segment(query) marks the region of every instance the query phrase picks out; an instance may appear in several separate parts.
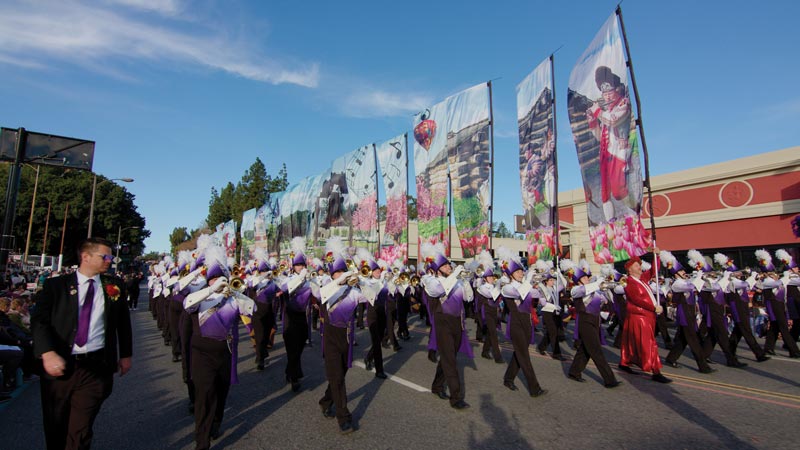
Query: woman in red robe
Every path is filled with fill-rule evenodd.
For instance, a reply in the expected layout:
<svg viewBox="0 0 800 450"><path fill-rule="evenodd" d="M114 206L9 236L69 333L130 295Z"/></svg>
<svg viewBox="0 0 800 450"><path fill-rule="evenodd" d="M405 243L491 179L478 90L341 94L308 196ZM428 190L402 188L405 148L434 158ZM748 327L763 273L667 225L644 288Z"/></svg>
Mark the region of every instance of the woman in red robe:
<svg viewBox="0 0 800 450"><path fill-rule="evenodd" d="M668 383L672 381L660 373L661 363L655 338L656 315L661 313L662 308L659 304L649 285L649 281L656 276L659 262L655 260L647 273L642 273L642 263L640 258L635 257L626 262L625 267L628 274L628 279L625 291L627 302L627 315L622 337L620 369L630 373L634 373L630 366L632 364L639 366L645 371L652 372L653 382ZM654 252L658 255L658 248Z"/></svg>

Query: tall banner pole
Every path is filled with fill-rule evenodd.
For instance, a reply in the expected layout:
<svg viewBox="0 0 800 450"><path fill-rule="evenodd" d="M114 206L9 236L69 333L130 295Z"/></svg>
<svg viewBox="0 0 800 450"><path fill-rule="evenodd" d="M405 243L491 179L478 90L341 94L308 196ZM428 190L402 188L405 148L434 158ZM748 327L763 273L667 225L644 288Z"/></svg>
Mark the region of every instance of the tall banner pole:
<svg viewBox="0 0 800 450"><path fill-rule="evenodd" d="M550 63L551 77L551 97L552 123L554 150L553 152L554 178L553 198L554 204L550 206L553 208L553 232L555 255L554 269L558 272L559 268L560 252L561 248L560 241L560 225L558 199L558 188L557 137L555 81L554 70L554 53L549 56ZM559 278L556 276L555 295L558 295L558 288Z"/></svg>
<svg viewBox="0 0 800 450"><path fill-rule="evenodd" d="M409 169L408 158L409 151L408 142L408 133L404 133L405 145L405 154L406 162L405 166L406 168L404 178L405 176L406 185L405 196L406 196L404 204L406 205L406 222L405 226L407 243L406 244L406 262L408 262L410 251L410 236L409 225L408 202L408 185L409 187L408 178ZM419 260L419 239L418 237L417 260L417 267ZM419 221L417 217L417 222L419 225ZM402 234L401 237L402 240Z"/></svg>
<svg viewBox="0 0 800 450"><path fill-rule="evenodd" d="M378 171L378 159L376 149L376 145L374 142L372 145L373 157L375 164L375 179L376 199L375 201L376 211L377 237L377 245L375 257L376 259L380 258L381 244L380 232L379 195ZM390 265L393 261L387 261Z"/></svg>
<svg viewBox="0 0 800 450"><path fill-rule="evenodd" d="M492 84L491 80L487 82L489 97L489 122L490 144L490 193L489 216L489 248L493 252L493 235L492 231L493 223L493 204L494 182L494 141L493 128L494 130L493 115L492 88Z"/></svg>
<svg viewBox="0 0 800 450"><path fill-rule="evenodd" d="M655 251L656 246L656 231L653 212L652 189L649 168L649 156L643 126L641 108L641 104L633 68L633 64L621 9L621 5L618 5L615 12L618 18L619 22L627 60L626 63L631 79L631 85L633 89L635 98L637 115L635 123L638 127L644 159L644 166L645 174L644 185L647 189L648 203L648 212L651 230L653 251L653 270L656 280L656 299L660 304L659 295L660 291L658 274L659 272L657 256Z"/></svg>

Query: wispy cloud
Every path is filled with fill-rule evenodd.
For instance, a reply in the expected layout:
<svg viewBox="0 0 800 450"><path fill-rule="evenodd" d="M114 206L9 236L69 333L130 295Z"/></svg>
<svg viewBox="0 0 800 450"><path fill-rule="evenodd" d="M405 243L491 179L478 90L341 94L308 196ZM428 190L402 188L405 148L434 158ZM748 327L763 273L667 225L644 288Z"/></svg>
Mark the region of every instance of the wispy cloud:
<svg viewBox="0 0 800 450"><path fill-rule="evenodd" d="M777 120L789 118L797 118L800 114L800 97L796 98L788 99L777 103L769 104L755 110L754 112L757 117L761 119L773 120Z"/></svg>
<svg viewBox="0 0 800 450"><path fill-rule="evenodd" d="M398 91L394 92L378 88L368 88L353 86L349 91L345 92L341 107L343 113L352 117L362 118L377 117L388 117L410 115L420 111L434 102L434 97L418 93Z"/></svg>
<svg viewBox="0 0 800 450"><path fill-rule="evenodd" d="M269 57L264 51L227 37L225 31L198 23L185 24L163 18L179 14L183 6L179 1L133 0L108 0L105 7L74 1L61 1L17 2L12 6L7 5L0 17L0 62L16 61L16 65L28 67L51 66L55 61L78 65L92 72L103 66L105 74L119 72L125 77L123 69L133 63L149 61L205 66L256 81L274 84L293 84L308 87L317 87L320 77L319 65L313 62L290 65ZM138 10L139 14L126 14L126 8L119 8L120 3ZM140 11L156 13L159 20L149 20Z"/></svg>

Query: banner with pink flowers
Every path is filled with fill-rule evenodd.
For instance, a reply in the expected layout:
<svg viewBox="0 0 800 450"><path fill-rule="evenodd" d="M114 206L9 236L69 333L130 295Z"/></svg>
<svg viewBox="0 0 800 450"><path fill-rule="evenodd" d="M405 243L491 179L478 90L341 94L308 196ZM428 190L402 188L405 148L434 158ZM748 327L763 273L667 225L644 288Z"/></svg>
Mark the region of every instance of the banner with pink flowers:
<svg viewBox="0 0 800 450"><path fill-rule="evenodd" d="M443 101L429 108L415 116L414 125L414 161L417 202L418 249L425 241L434 244L440 242L444 244L446 255L450 253L448 213L448 164L445 144L447 136L446 129L446 122L447 101Z"/></svg>
<svg viewBox="0 0 800 450"><path fill-rule="evenodd" d="M403 134L376 146L376 155L378 159L386 198L386 216L384 233L381 237L380 258L390 263L398 259L406 265L408 257L408 219L407 208L408 166L407 135Z"/></svg>
<svg viewBox="0 0 800 450"><path fill-rule="evenodd" d="M641 255L650 244L649 234L643 227L640 217L643 190L640 152L629 92L628 74L622 40L616 15L611 15L577 62L570 75L568 86L568 111L582 175L587 203L590 238L596 263L608 263L625 260Z"/></svg>
<svg viewBox="0 0 800 450"><path fill-rule="evenodd" d="M555 256L554 226L557 206L556 143L554 137L554 119L552 75L552 60L548 58L536 67L517 87L517 113L519 133L520 179L529 264L535 263L539 259L552 260Z"/></svg>
<svg viewBox="0 0 800 450"><path fill-rule="evenodd" d="M349 195L345 204L351 219L350 246L368 249L373 255L377 254L378 247L377 178L377 169L374 146L370 144L359 148L345 155L346 159L345 174Z"/></svg>
<svg viewBox="0 0 800 450"><path fill-rule="evenodd" d="M446 137L446 145L450 175L453 213L463 257L470 258L489 248L490 214L492 195L490 182L492 157L490 147L491 124L489 118L489 88L486 82L447 98L446 126L441 131Z"/></svg>
<svg viewBox="0 0 800 450"><path fill-rule="evenodd" d="M222 245L226 252L227 258L236 258L236 246L237 242L236 223L233 219L229 221L224 223L221 232L221 241Z"/></svg>

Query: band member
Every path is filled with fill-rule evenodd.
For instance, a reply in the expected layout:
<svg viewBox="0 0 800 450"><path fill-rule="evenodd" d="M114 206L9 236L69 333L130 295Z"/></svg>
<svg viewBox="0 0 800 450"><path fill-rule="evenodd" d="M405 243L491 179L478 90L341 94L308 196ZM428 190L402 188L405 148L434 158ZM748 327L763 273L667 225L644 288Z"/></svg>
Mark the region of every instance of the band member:
<svg viewBox="0 0 800 450"><path fill-rule="evenodd" d="M80 265L74 274L47 279L37 297L36 307L31 318L34 353L42 362L43 373L40 382L43 420L47 448L51 450L69 448L91 448L94 421L105 399L112 393L113 375L118 369L121 377L131 369L132 334L128 308L125 299L124 284L118 278L105 276L113 258L110 242L97 238L90 238L80 244L78 251Z"/></svg>
<svg viewBox="0 0 800 450"><path fill-rule="evenodd" d="M756 256L762 271L763 278L757 286L761 289L769 318L770 325L765 342L764 349L767 354L774 355L775 343L779 332L783 338L784 343L789 351L789 358L800 358L800 351L791 336L787 322L786 309L786 287L775 271L771 255L764 249L756 251Z"/></svg>
<svg viewBox="0 0 800 450"><path fill-rule="evenodd" d="M546 332L537 347L538 352L543 355L549 343L552 343L552 359L564 360L559 343L559 335L563 326L563 322L561 318L562 306L559 299L561 292L565 289L566 281L558 271L555 276L550 273L550 265L538 259L535 264L536 269L540 274L543 280L540 284L539 290L542 295L538 302L541 307L543 328Z"/></svg>
<svg viewBox="0 0 800 450"><path fill-rule="evenodd" d="M800 269L790 254L783 249L778 249L775 253L777 258L784 263L784 277L786 286L787 306L788 314L793 323L790 330L790 334L796 343L800 338Z"/></svg>
<svg viewBox="0 0 800 450"><path fill-rule="evenodd" d="M231 384L238 384L236 365L238 358L238 324L241 315L252 317L255 304L251 299L243 295L244 285L236 286L230 274L224 249L219 246L209 246L205 251L205 262L207 270L208 287L199 290L187 296L184 301L184 307L189 312L192 325L190 365L191 377L195 387L195 437L197 449L209 449L211 439L219 436L225 405Z"/></svg>
<svg viewBox="0 0 800 450"><path fill-rule="evenodd" d="M319 290L317 285L308 281L308 273L305 253L305 239L301 237L296 237L291 241L292 251L290 255L292 272L282 284L281 288L283 301L283 334L287 357L286 380L291 386L293 392L298 392L301 387L300 380L304 377L301 365L301 358L303 350L309 338L309 324L308 319L310 310L319 297Z"/></svg>
<svg viewBox="0 0 800 450"><path fill-rule="evenodd" d="M673 346L666 359L666 364L674 368L679 368L677 361L688 344L698 366L699 372L707 374L717 371L711 368L706 360L705 352L702 347L700 342L696 317L698 299L697 288L689 278L682 264L669 251L663 250L659 254L662 264L675 279L670 288L672 292L672 301L676 306L676 312L675 319L677 327ZM698 278L702 272L697 272Z"/></svg>
<svg viewBox="0 0 800 450"><path fill-rule="evenodd" d="M397 307L398 329L398 337L406 341L410 339L408 324L408 316L411 310L412 299L414 298L414 293L415 287L410 286L410 280L409 269L402 267L402 263L398 260L395 264L399 271L396 282L397 292Z"/></svg>
<svg viewBox="0 0 800 450"><path fill-rule="evenodd" d="M167 311L171 350L173 356L172 362L180 362L182 359L182 346L180 332L180 319L184 310L183 305L183 301L189 292L185 289L180 289L178 282L180 277L188 273L189 266L191 262L191 252L187 250L179 252L178 257L178 262L172 270L170 279L165 286L172 291L168 301Z"/></svg>
<svg viewBox="0 0 800 450"><path fill-rule="evenodd" d="M448 399L445 389L445 382L450 392L449 400L452 408L462 410L470 407L465 401L457 364L457 353L461 352L472 358L473 356L464 325L464 301L472 301L473 295L471 287L459 279L459 275L463 270L463 266L458 266L454 271L444 252L444 248L441 243L434 245L425 242L420 249L420 254L428 264L429 269L435 271L436 275L426 275L421 282L428 296L429 310L434 317L436 341L439 355L436 372L431 389L432 393L442 399Z"/></svg>
<svg viewBox="0 0 800 450"><path fill-rule="evenodd" d="M278 265L276 258L269 258L265 249L259 248L255 250L256 262L256 268L252 280L254 295L257 307L253 317L252 323L255 341L255 365L257 370L264 370L269 356L268 347L271 335L275 327L275 313L273 307L277 295L281 292L278 286L280 281L275 279Z"/></svg>
<svg viewBox="0 0 800 450"><path fill-rule="evenodd" d="M571 289L571 296L577 313L574 338L578 342L575 356L568 372L568 378L578 382L586 382L581 375L585 369L589 359L593 361L603 379L605 388L613 388L622 384L616 378L604 355L601 345L606 343L600 323L600 312L602 305L609 300L600 289L608 289L612 287L603 285L598 281L590 282L591 273L588 264L585 260L581 260L578 266L572 264L571 272L572 280L577 285ZM572 262L568 259L563 259L568 267Z"/></svg>
<svg viewBox="0 0 800 450"><path fill-rule="evenodd" d="M657 277L658 261L653 261L650 272L642 273L642 260L638 257L634 257L626 262L625 266L628 276L625 292L627 300L627 316L621 344L621 359L618 367L625 372L634 373L629 365L635 364L645 371L652 372L652 380L661 383L669 383L673 381L661 374L661 364L655 339L655 329L656 314L660 313L662 308L648 284L651 278ZM658 249L653 250L657 253Z"/></svg>
<svg viewBox="0 0 800 450"><path fill-rule="evenodd" d="M385 303L386 323L386 327L382 342L382 346L387 349L391 346L394 352L400 351L403 348L398 344L397 336L394 330L397 316L398 294L397 287L395 283L393 271L389 269L387 263L379 259L378 263L382 270L382 277L388 293Z"/></svg>
<svg viewBox="0 0 800 450"><path fill-rule="evenodd" d="M352 367L353 347L355 336L354 312L358 304L367 301L359 289L359 275L354 271L347 271L343 244L340 237L330 237L326 245L326 260L330 260L329 267L330 279L320 290L321 300L320 313L323 320L322 330L323 354L328 385L324 395L319 401L324 418L337 418L341 434L353 432L352 417L347 405L345 378L348 369Z"/></svg>
<svg viewBox="0 0 800 450"><path fill-rule="evenodd" d="M367 320L371 341L371 346L364 360L365 366L368 371L375 369L375 377L382 379L387 378L383 367L382 342L386 332L386 303L389 296L389 290L381 275L382 269L366 249L360 248L356 256L358 269L361 273L363 294L369 301L367 309Z"/></svg>
<svg viewBox="0 0 800 450"><path fill-rule="evenodd" d="M496 363L501 364L505 362L500 351L498 336L498 329L500 329L500 323L498 319L498 311L501 300L501 286L497 285L497 278L494 271L495 267L494 261L488 251L484 250L478 256L479 268L483 268L482 274L478 279L478 286L476 290L476 302L479 302L480 306L478 313L485 327L484 340L481 356L486 359L493 359Z"/></svg>
<svg viewBox="0 0 800 450"><path fill-rule="evenodd" d="M542 295L530 285L530 277L525 278L523 268L517 256L513 255L511 251L503 246L497 250L500 261L500 267L511 282L502 288L502 294L503 300L510 313L508 319L506 331L506 338L511 340L514 352L503 378L504 386L513 391L517 390L514 380L521 369L527 381L530 397L537 397L547 393L539 384L532 365L528 348L534 341L534 331L531 321L531 315L535 307L535 302Z"/></svg>

